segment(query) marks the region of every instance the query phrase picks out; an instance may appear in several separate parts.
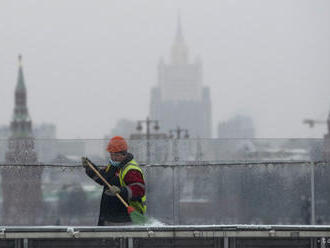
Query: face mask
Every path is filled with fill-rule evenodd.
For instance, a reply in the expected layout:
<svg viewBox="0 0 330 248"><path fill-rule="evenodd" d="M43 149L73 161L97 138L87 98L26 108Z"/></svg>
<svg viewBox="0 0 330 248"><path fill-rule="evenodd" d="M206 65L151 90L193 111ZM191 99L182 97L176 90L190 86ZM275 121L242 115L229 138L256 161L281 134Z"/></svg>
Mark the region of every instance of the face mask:
<svg viewBox="0 0 330 248"><path fill-rule="evenodd" d="M115 167L118 167L119 166L121 162L119 161L113 161L110 157L109 162L109 163Z"/></svg>

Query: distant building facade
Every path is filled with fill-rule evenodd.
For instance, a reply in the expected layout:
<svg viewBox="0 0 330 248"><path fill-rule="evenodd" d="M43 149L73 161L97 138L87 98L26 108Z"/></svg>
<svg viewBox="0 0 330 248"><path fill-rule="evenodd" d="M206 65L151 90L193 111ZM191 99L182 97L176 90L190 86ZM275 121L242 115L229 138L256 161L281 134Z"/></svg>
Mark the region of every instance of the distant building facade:
<svg viewBox="0 0 330 248"><path fill-rule="evenodd" d="M129 141L129 149L134 155L136 159L140 162L157 162L155 163L166 162L169 158L169 146L168 137L166 133L157 133L159 132L152 133L148 136L144 133L138 132L140 133L135 133L131 134Z"/></svg>
<svg viewBox="0 0 330 248"><path fill-rule="evenodd" d="M54 124L45 123L41 124L32 126L32 132L34 139L35 137L34 144L35 150L38 155L38 160L41 162L48 162L54 159L58 153L55 146L56 138L56 127ZM5 153L8 149L7 140L9 139L11 131L9 126L5 125L0 127L0 162L3 162L5 159Z"/></svg>
<svg viewBox="0 0 330 248"><path fill-rule="evenodd" d="M32 131L33 131L33 135L35 138L35 149L38 155L39 161L45 163L49 162L53 159L54 159L57 154L57 152L54 146L54 143L56 139L56 127L54 124L42 123L44 124L34 125Z"/></svg>
<svg viewBox="0 0 330 248"><path fill-rule="evenodd" d="M63 140L65 139L58 140L56 135L57 131L55 125L51 123L42 123L44 124L32 125L32 134L34 142L34 150L38 155L38 162L45 163L60 163L60 162L64 163L66 159L58 159L64 157L67 159L72 159L76 161L80 161L80 157L84 154L86 154L86 145L89 143L82 140L77 139L73 139ZM0 129L0 162L3 162L5 159L5 154L8 149L7 141L10 137L11 132L11 128L8 126L2 126ZM90 150L93 151L93 147L89 147Z"/></svg>
<svg viewBox="0 0 330 248"><path fill-rule="evenodd" d="M211 138L211 104L209 88L202 85L202 63L200 59L196 59L194 63L189 62L187 45L185 43L181 27L180 18L179 20L175 40L172 47L171 60L168 65L161 58L158 65L158 85L152 89L151 94L150 115L152 119L160 121L161 132L166 132L179 126L188 129L191 137Z"/></svg>
<svg viewBox="0 0 330 248"><path fill-rule="evenodd" d="M218 132L217 137L219 139L212 141L214 142L209 149L213 151L216 160L244 160L249 159L250 154L256 152L256 147L251 139L255 139L255 129L253 121L251 117L242 115L237 115L224 122L221 122L218 124L217 131Z"/></svg>
<svg viewBox="0 0 330 248"><path fill-rule="evenodd" d="M10 129L8 125L4 125L0 126L0 140L5 140L9 138L10 134Z"/></svg>
<svg viewBox="0 0 330 248"><path fill-rule="evenodd" d="M10 135L10 129L8 125L4 125L0 126L0 162L4 162L5 158L5 154L8 148L8 141L7 141Z"/></svg>
<svg viewBox="0 0 330 248"><path fill-rule="evenodd" d="M328 133L324 135L324 146L323 155L323 159L327 161L330 161L330 111L327 119L327 129Z"/></svg>
<svg viewBox="0 0 330 248"><path fill-rule="evenodd" d="M218 128L218 138L235 139L251 139L255 138L255 129L253 121L251 117L240 115L238 115L234 117L225 122L223 122L219 123Z"/></svg>
<svg viewBox="0 0 330 248"><path fill-rule="evenodd" d="M54 124L48 123L41 123L43 124L35 125L34 125L33 129L32 129L34 137L37 139L56 139L56 127Z"/></svg>
<svg viewBox="0 0 330 248"><path fill-rule="evenodd" d="M33 225L38 223L38 217L42 210L42 203L41 182L42 168L27 166L32 164L36 164L38 160L36 152L34 148L34 139L32 131L32 121L29 115L27 105L27 97L21 60L21 56L19 56L19 65L18 78L15 93L15 104L13 118L10 124L10 135L8 141L8 149L5 155L5 161L9 164L17 164L17 167L6 167L1 170L2 179L1 184L3 200L2 205L2 225ZM25 166L23 171L21 166Z"/></svg>
<svg viewBox="0 0 330 248"><path fill-rule="evenodd" d="M130 120L126 119L120 119L116 124L116 125L111 131L110 135L108 135L105 137L106 139L110 138L114 136L121 136L127 139L131 136L131 134L135 133L137 129L137 122L135 121Z"/></svg>

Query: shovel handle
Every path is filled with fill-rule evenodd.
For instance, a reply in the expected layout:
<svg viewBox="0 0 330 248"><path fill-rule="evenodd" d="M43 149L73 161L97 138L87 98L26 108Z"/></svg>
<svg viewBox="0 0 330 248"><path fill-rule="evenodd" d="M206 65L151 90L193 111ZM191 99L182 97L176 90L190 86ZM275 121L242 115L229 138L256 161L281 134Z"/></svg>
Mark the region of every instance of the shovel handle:
<svg viewBox="0 0 330 248"><path fill-rule="evenodd" d="M88 165L96 174L109 188L110 189L112 187L99 172L91 163L87 158L86 160ZM125 200L117 193L115 194L117 198L121 201L126 208L130 207L129 206Z"/></svg>

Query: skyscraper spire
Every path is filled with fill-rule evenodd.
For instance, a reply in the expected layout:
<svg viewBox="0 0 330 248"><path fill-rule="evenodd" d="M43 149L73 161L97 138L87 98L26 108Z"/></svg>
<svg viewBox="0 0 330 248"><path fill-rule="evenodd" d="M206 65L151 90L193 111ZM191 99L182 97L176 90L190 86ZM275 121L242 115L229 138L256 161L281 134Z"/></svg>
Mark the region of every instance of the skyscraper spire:
<svg viewBox="0 0 330 248"><path fill-rule="evenodd" d="M162 125L161 129L165 131L176 128L178 125L189 130L190 135L195 138L199 137L203 138L207 138L211 137L212 122L211 113L211 101L208 87L203 87L202 70L202 63L200 59L190 62L188 55L188 50L185 44L184 34L182 26L180 11L174 19L175 26L173 34L173 42L171 47L170 62L166 63L162 59L158 64L157 71L158 69L158 85L152 89L151 94L150 114L153 118L161 121Z"/></svg>
<svg viewBox="0 0 330 248"><path fill-rule="evenodd" d="M176 42L184 42L184 39L182 30L181 19L181 15L180 10L178 10L177 23L176 39Z"/></svg>
<svg viewBox="0 0 330 248"><path fill-rule="evenodd" d="M18 76L16 90L16 91L20 90L22 91L26 91L25 86L23 71L22 61L22 57L21 53L18 57L18 65L19 67Z"/></svg>
<svg viewBox="0 0 330 248"><path fill-rule="evenodd" d="M175 38L174 43L172 46L172 54L171 59L173 64L178 65L183 64L187 64L188 62L188 50L185 44L183 34L181 22L181 17L180 12L178 12L177 23L177 27L176 34Z"/></svg>

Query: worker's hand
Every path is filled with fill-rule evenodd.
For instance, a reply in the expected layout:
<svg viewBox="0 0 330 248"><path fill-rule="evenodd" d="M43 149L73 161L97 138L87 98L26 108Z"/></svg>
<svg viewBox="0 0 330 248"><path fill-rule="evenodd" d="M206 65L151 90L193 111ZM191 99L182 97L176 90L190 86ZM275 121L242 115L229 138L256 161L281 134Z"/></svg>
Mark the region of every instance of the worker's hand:
<svg viewBox="0 0 330 248"><path fill-rule="evenodd" d="M110 186L109 189L108 188L105 192L105 194L112 196L116 195L118 192L118 195L121 191L121 189L119 187L115 186Z"/></svg>
<svg viewBox="0 0 330 248"><path fill-rule="evenodd" d="M88 164L87 159L88 161L87 157L83 157L81 158L82 162L82 166L85 168L88 168Z"/></svg>

